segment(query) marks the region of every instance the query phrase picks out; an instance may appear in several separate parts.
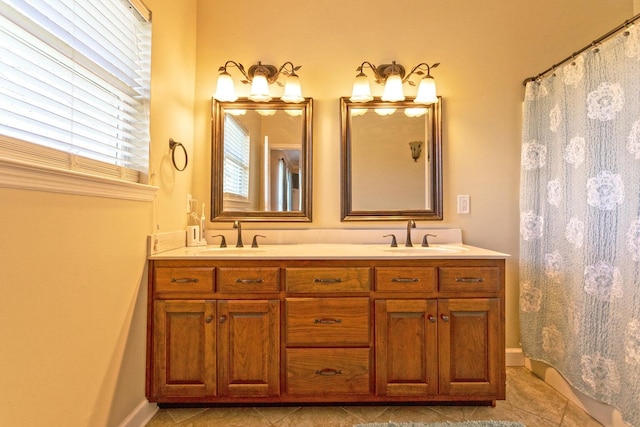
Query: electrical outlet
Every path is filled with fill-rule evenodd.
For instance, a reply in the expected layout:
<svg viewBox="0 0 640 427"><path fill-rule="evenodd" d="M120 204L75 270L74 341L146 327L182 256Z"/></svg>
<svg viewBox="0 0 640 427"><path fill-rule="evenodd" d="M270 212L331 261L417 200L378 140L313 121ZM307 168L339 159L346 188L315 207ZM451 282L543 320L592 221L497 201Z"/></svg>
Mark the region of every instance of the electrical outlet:
<svg viewBox="0 0 640 427"><path fill-rule="evenodd" d="M191 194L187 194L186 197L186 213L191 213L192 211L192 200L193 196Z"/></svg>
<svg viewBox="0 0 640 427"><path fill-rule="evenodd" d="M460 214L468 214L470 211L470 200L469 195L458 195L457 204L457 213Z"/></svg>

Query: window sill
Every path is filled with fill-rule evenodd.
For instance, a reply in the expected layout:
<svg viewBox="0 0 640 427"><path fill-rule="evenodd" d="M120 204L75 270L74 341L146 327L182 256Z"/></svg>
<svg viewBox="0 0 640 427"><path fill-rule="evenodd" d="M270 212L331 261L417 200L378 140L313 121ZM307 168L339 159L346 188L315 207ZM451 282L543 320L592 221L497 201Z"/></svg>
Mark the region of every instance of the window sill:
<svg viewBox="0 0 640 427"><path fill-rule="evenodd" d="M118 180L71 171L53 168L0 158L0 187L28 190L111 198L138 201L153 201L155 197L158 187L142 184Z"/></svg>

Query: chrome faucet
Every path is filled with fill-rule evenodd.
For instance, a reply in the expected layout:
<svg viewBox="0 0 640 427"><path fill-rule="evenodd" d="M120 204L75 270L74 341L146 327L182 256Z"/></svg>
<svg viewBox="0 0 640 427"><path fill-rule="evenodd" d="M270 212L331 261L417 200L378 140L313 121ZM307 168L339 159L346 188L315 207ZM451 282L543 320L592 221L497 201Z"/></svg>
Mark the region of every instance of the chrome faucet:
<svg viewBox="0 0 640 427"><path fill-rule="evenodd" d="M235 222L234 220L233 228L238 230L237 231L237 240L236 247L240 247L239 248L243 247L242 236L242 231L241 222L236 220Z"/></svg>
<svg viewBox="0 0 640 427"><path fill-rule="evenodd" d="M411 230L412 228L416 228L416 224L414 220L409 220L407 224L407 235L405 245L407 247L413 247L413 245L411 239Z"/></svg>

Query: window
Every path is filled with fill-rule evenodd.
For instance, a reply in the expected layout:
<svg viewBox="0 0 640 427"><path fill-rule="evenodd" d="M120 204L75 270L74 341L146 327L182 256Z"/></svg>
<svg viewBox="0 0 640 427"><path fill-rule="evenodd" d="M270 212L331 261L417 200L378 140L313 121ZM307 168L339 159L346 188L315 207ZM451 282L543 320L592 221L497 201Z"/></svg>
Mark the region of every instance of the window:
<svg viewBox="0 0 640 427"><path fill-rule="evenodd" d="M223 191L225 200L248 201L249 195L249 176L250 144L250 136L245 128L230 115L225 115L224 130L224 187Z"/></svg>
<svg viewBox="0 0 640 427"><path fill-rule="evenodd" d="M137 0L0 0L0 160L49 168L70 170L91 177L97 176L137 183L146 183L149 165L149 96L151 33L150 12Z"/></svg>

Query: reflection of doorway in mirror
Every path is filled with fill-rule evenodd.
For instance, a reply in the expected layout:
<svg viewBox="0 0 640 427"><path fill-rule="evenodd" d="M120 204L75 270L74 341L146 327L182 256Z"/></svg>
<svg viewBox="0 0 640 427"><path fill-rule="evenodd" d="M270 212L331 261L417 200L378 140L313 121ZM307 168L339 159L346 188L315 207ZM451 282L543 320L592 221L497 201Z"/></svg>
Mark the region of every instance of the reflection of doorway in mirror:
<svg viewBox="0 0 640 427"><path fill-rule="evenodd" d="M300 184L302 179L301 175L300 158L300 150L296 148L296 144L278 143L269 143L269 136L265 136L263 148L264 171L263 182L265 211L283 212L302 211L302 203Z"/></svg>

